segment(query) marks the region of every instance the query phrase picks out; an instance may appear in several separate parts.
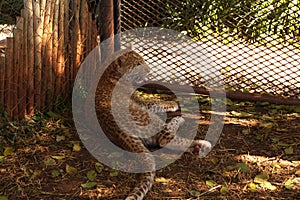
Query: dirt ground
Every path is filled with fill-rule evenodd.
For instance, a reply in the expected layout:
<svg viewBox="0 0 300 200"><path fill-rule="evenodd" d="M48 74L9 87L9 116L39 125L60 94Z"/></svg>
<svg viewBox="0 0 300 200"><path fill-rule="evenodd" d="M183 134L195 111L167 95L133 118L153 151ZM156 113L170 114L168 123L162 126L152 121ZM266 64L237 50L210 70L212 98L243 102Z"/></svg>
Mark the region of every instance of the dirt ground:
<svg viewBox="0 0 300 200"><path fill-rule="evenodd" d="M187 153L174 163L158 171L153 187L144 200L164 199L162 200L178 199L300 199L300 108L293 106L274 105L267 103L238 102L228 101L224 127L220 138L217 144L207 157L200 159L193 155ZM0 199L75 199L124 199L127 193L132 189L139 178L139 174L131 174L117 171L100 163L89 154L80 141L73 124L70 111L65 111L59 114L52 112L40 113L22 122L9 122L2 116L0 126ZM200 98L201 118L194 121L199 124L199 139L203 137L209 125L210 114L209 109L209 103Z"/></svg>

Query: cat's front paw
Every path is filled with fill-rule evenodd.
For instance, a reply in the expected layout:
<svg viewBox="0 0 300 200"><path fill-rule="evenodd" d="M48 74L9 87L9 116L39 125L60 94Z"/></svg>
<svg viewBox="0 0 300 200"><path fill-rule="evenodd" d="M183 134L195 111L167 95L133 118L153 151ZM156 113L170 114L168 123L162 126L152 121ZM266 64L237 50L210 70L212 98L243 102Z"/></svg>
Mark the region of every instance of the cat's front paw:
<svg viewBox="0 0 300 200"><path fill-rule="evenodd" d="M203 158L204 157L211 151L212 147L212 146L210 142L205 140L197 140L196 139L195 144L193 148L192 153L198 155L199 158Z"/></svg>
<svg viewBox="0 0 300 200"><path fill-rule="evenodd" d="M208 141L203 141L203 144L202 142L201 148L199 152L199 158L203 158L204 157L212 150L212 146L210 142Z"/></svg>

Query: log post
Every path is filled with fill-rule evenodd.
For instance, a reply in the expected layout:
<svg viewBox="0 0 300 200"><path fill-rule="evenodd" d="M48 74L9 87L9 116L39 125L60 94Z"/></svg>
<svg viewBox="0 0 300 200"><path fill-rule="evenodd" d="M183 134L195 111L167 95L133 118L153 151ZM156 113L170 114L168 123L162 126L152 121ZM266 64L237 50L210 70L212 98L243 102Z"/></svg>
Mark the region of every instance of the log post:
<svg viewBox="0 0 300 200"><path fill-rule="evenodd" d="M106 46L101 49L102 54L100 55L102 56L101 60L103 61L108 57L112 55L114 51L114 41L113 37L114 33L114 11L113 0L103 0L101 1L100 2L99 10L100 16L99 20L100 22L100 31L99 29L100 41L102 42L106 40L107 40Z"/></svg>

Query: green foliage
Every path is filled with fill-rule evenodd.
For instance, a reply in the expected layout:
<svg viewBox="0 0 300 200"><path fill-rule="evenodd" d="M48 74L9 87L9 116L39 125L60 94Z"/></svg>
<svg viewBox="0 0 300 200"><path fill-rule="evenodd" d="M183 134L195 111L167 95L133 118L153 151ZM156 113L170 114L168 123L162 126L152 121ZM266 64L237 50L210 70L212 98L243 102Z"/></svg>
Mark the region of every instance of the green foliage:
<svg viewBox="0 0 300 200"><path fill-rule="evenodd" d="M21 10L24 6L23 5L23 0L4 0L0 1L0 24L15 24L16 22L16 17L21 15L20 14Z"/></svg>
<svg viewBox="0 0 300 200"><path fill-rule="evenodd" d="M229 1L225 0L209 0L205 1L191 0L184 0L177 3L168 1L167 6L168 15L164 20L165 27L175 29L186 32L193 38L201 38L214 34L215 37L220 36L226 36L242 38L248 40L260 40L264 42L269 39L286 40L295 42L300 40L299 36L300 32L300 5L299 1L291 0L258 0L233 0Z"/></svg>

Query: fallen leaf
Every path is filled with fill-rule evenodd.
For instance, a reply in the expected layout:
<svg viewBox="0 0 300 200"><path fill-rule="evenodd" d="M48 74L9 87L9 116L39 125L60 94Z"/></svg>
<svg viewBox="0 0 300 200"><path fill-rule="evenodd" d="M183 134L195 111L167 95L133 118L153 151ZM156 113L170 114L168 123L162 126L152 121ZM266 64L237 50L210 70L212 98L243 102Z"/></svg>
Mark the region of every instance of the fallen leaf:
<svg viewBox="0 0 300 200"><path fill-rule="evenodd" d="M191 196L195 197L199 197L201 193L199 191L195 190L191 190L188 192L192 195Z"/></svg>
<svg viewBox="0 0 300 200"><path fill-rule="evenodd" d="M113 177L118 176L119 172L115 170L115 171L110 172L110 176Z"/></svg>
<svg viewBox="0 0 300 200"><path fill-rule="evenodd" d="M73 151L78 152L81 150L81 147L79 143L74 143L73 146Z"/></svg>
<svg viewBox="0 0 300 200"><path fill-rule="evenodd" d="M271 166L272 167L279 169L281 169L281 166L278 164L272 163Z"/></svg>
<svg viewBox="0 0 300 200"><path fill-rule="evenodd" d="M12 147L6 147L4 150L4 151L3 155L6 156L12 155L14 153L15 149Z"/></svg>
<svg viewBox="0 0 300 200"><path fill-rule="evenodd" d="M266 129L271 129L274 125L274 123L270 122L263 122L259 124L259 127Z"/></svg>
<svg viewBox="0 0 300 200"><path fill-rule="evenodd" d="M44 164L47 166L52 166L57 164L55 160L52 158L47 158L44 160Z"/></svg>
<svg viewBox="0 0 300 200"><path fill-rule="evenodd" d="M82 184L81 183L81 187L85 189L89 189L93 188L98 184L95 182L90 182Z"/></svg>
<svg viewBox="0 0 300 200"><path fill-rule="evenodd" d="M229 190L227 186L222 186L221 190L220 188L220 193L223 194L229 193Z"/></svg>
<svg viewBox="0 0 300 200"><path fill-rule="evenodd" d="M242 134L247 135L250 133L249 129L243 129L242 132Z"/></svg>
<svg viewBox="0 0 300 200"><path fill-rule="evenodd" d="M66 156L51 156L52 158L57 160L61 160L66 158Z"/></svg>
<svg viewBox="0 0 300 200"><path fill-rule="evenodd" d="M206 185L210 187L212 187L217 184L212 180L206 180Z"/></svg>
<svg viewBox="0 0 300 200"><path fill-rule="evenodd" d="M95 180L97 176L97 172L94 170L92 170L87 173L87 178L91 181Z"/></svg>
<svg viewBox="0 0 300 200"><path fill-rule="evenodd" d="M288 155L289 155L293 154L294 150L293 152L293 148L291 145L290 147L285 149L284 152Z"/></svg>
<svg viewBox="0 0 300 200"><path fill-rule="evenodd" d="M243 163L237 163L236 166L241 172L248 173L251 171L249 167L248 168L247 164Z"/></svg>
<svg viewBox="0 0 300 200"><path fill-rule="evenodd" d="M155 182L164 183L168 183L170 180L163 177L157 177L159 178L155 178Z"/></svg>
<svg viewBox="0 0 300 200"><path fill-rule="evenodd" d="M95 169L97 173L101 173L103 168L103 167L102 163L97 162L96 164L95 162Z"/></svg>
<svg viewBox="0 0 300 200"><path fill-rule="evenodd" d="M215 166L219 161L219 159L214 157L214 158L211 159L211 161Z"/></svg>
<svg viewBox="0 0 300 200"><path fill-rule="evenodd" d="M60 171L58 170L52 170L51 173L52 177L54 177L54 178L59 176L60 175Z"/></svg>
<svg viewBox="0 0 300 200"><path fill-rule="evenodd" d="M270 190L276 190L276 186L272 185L270 182L266 181L265 182L258 184L262 187Z"/></svg>
<svg viewBox="0 0 300 200"><path fill-rule="evenodd" d="M58 142L63 141L65 140L65 136L63 135L59 136L61 135L57 135L56 138L57 143Z"/></svg>
<svg viewBox="0 0 300 200"><path fill-rule="evenodd" d="M262 183L266 182L269 178L269 175L265 173L261 173L263 174L256 175L254 179L254 182L257 183Z"/></svg>
<svg viewBox="0 0 300 200"><path fill-rule="evenodd" d="M248 184L248 190L251 192L256 192L257 191L257 187L255 183L252 183Z"/></svg>
<svg viewBox="0 0 300 200"><path fill-rule="evenodd" d="M288 179L284 184L285 188L290 190L294 189L295 186L293 182L293 179Z"/></svg>
<svg viewBox="0 0 300 200"><path fill-rule="evenodd" d="M73 174L77 173L78 170L75 168L67 164L66 167L66 172L69 174Z"/></svg>

